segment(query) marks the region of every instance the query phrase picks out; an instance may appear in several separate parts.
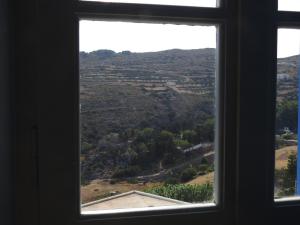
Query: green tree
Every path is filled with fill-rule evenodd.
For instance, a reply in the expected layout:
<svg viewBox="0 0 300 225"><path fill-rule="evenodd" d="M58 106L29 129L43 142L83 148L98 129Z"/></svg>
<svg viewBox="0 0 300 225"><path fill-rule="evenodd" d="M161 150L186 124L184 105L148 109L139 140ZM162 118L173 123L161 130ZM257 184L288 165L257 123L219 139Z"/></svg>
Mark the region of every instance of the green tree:
<svg viewBox="0 0 300 225"><path fill-rule="evenodd" d="M214 118L210 118L202 123L197 125L196 129L197 137L197 141L200 142L212 142L214 139L214 133L215 123Z"/></svg>
<svg viewBox="0 0 300 225"><path fill-rule="evenodd" d="M181 180L182 182L186 182L192 179L197 175L197 171L193 168L188 168L184 170L181 174Z"/></svg>
<svg viewBox="0 0 300 225"><path fill-rule="evenodd" d="M179 147L181 149L185 149L191 147L191 144L186 140L175 140L176 147Z"/></svg>
<svg viewBox="0 0 300 225"><path fill-rule="evenodd" d="M276 127L278 131L283 129L286 127L287 127L292 131L297 133L298 119L298 102L294 100L285 100L278 104L277 108L276 119Z"/></svg>
<svg viewBox="0 0 300 225"><path fill-rule="evenodd" d="M155 138L155 134L154 129L150 128L144 128L143 130L139 131L136 139L137 142L142 142L147 143L151 141Z"/></svg>
<svg viewBox="0 0 300 225"><path fill-rule="evenodd" d="M139 174L137 173L140 173L140 167L136 166L128 166L130 167L122 168L117 168L112 175L111 179L112 178L124 178L133 177Z"/></svg>
<svg viewBox="0 0 300 225"><path fill-rule="evenodd" d="M196 144L197 140L197 133L193 130L185 130L184 132L183 130L182 136L183 140L185 140L189 142L190 143Z"/></svg>
<svg viewBox="0 0 300 225"><path fill-rule="evenodd" d="M161 157L168 153L176 153L176 147L174 141L174 135L173 133L169 131L163 130L163 132L162 130L158 136L156 143L156 152L157 156Z"/></svg>
<svg viewBox="0 0 300 225"><path fill-rule="evenodd" d="M81 147L81 153L84 154L86 153L93 148L93 145L89 143L85 142L82 142Z"/></svg>
<svg viewBox="0 0 300 225"><path fill-rule="evenodd" d="M139 144L135 146L136 157L133 160L133 164L137 164L143 166L147 166L149 164L149 160L150 156L149 157L150 152L146 144L144 143L139 143Z"/></svg>
<svg viewBox="0 0 300 225"><path fill-rule="evenodd" d="M287 167L283 172L283 183L282 185L283 189L282 193L279 194L285 196L294 195L295 193L296 179L297 163L297 159L296 154L291 154L290 156L289 154Z"/></svg>

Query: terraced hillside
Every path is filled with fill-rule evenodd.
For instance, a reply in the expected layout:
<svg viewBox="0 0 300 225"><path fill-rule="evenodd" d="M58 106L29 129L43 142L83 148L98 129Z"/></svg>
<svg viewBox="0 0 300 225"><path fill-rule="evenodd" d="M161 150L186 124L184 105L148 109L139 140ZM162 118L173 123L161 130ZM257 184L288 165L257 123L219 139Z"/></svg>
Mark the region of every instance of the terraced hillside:
<svg viewBox="0 0 300 225"><path fill-rule="evenodd" d="M88 180L111 177L118 166L122 168L132 164L132 154L141 154L136 151L131 152L136 139L137 133L144 129L152 129L156 140L160 131L166 131L174 133L174 143L183 142L179 136L183 131L196 129L197 125L202 124L214 118L215 62L215 49L183 50L174 49L166 51L149 53L132 53L127 51L118 53L108 50L101 50L89 53L80 53L80 78L81 124L83 149L82 154L82 174ZM158 171L161 166L161 159L155 158L147 168L142 168L139 173L140 174ZM147 151L154 152L153 148L148 142ZM187 148L194 143L185 143ZM184 146L175 145L177 149Z"/></svg>
<svg viewBox="0 0 300 225"><path fill-rule="evenodd" d="M280 102L284 100L296 100L298 95L298 75L297 73L299 65L299 56L290 56L292 57L283 58L279 59L277 65L277 101Z"/></svg>
<svg viewBox="0 0 300 225"><path fill-rule="evenodd" d="M133 183L135 188L140 186L136 182L146 183L150 186L167 182L185 183L193 181L197 182L204 177L210 176L209 182L213 181L213 148L214 132L216 68L216 58L215 49L180 50L175 49L160 52L134 53L128 51L117 53L110 50L101 50L89 53L80 52L80 93L81 115L81 141L82 145L81 166L82 184L92 184L96 182L110 186L119 181L117 185ZM294 133L298 132L292 125L297 123L297 107L296 102L298 94L298 55L278 60L277 91L278 110L277 115L277 133L281 135L283 127L288 126ZM207 149L196 148L191 152L185 150L201 143L209 143ZM181 179L186 169L192 174L187 180ZM88 194L87 199L94 199ZM101 196L108 194L101 192ZM212 156L208 159L206 155Z"/></svg>

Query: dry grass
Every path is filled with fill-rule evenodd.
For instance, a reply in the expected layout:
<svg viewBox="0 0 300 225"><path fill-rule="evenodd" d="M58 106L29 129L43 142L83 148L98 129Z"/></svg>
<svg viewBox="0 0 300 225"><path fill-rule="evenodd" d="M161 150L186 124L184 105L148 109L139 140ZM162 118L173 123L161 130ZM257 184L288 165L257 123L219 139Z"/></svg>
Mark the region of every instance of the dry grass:
<svg viewBox="0 0 300 225"><path fill-rule="evenodd" d="M213 183L214 181L214 172L211 172L202 176L199 176L192 180L186 183L189 184L198 184L202 185L200 184Z"/></svg>
<svg viewBox="0 0 300 225"><path fill-rule="evenodd" d="M114 184L112 184L108 181L98 180L93 180L89 185L83 186L81 188L81 193L82 203L84 203L97 200L107 196L107 194L112 193L122 193L134 190L137 190L142 191L149 188L163 184L161 183L150 183L152 182L144 183L137 183L135 184L124 181L118 182ZM202 176L198 176L198 177L186 183L189 184L200 184L213 183L214 177L214 172L212 172Z"/></svg>
<svg viewBox="0 0 300 225"><path fill-rule="evenodd" d="M276 150L275 160L275 168L279 170L285 168L287 165L288 160L288 156L291 154L296 154L297 152L297 146L290 146L286 147Z"/></svg>

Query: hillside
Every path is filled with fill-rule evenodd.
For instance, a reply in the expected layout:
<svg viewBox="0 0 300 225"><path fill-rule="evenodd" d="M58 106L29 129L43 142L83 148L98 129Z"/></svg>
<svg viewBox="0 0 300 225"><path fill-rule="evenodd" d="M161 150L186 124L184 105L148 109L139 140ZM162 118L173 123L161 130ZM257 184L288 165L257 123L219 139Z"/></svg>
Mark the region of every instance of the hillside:
<svg viewBox="0 0 300 225"><path fill-rule="evenodd" d="M117 53L110 50L100 50L89 53L80 52L80 99L81 113L80 117L81 127L81 177L84 187L82 191L84 201L100 198L110 194L110 190L118 192L127 191L131 189L143 190L147 187L168 183L202 184L213 181L213 152L215 104L215 72L216 68L215 49L207 49L185 50L174 49L160 52L134 53L128 51ZM298 78L297 73L298 55L278 60L277 89L277 107L276 126L279 139L278 146L284 147L281 134L284 127L288 127L296 134L297 114ZM192 151L186 150L193 146L202 146L198 143L207 143L205 148L197 147ZM278 159L278 167L280 162L283 166L287 162Z"/></svg>
<svg viewBox="0 0 300 225"><path fill-rule="evenodd" d="M184 123L186 118L185 114L190 114L187 123L194 120L196 115L199 115L199 108L205 108L207 114L211 114L212 110L211 103L214 92L215 71L214 66L215 58L213 49L206 49L202 50L192 50L188 51L178 50L172 50L154 53L116 53L106 50L101 50L87 54L83 53L80 54L81 98L81 110L83 123L82 129L89 134L86 136L97 136L86 141L92 142L108 132L117 132L121 129L128 128L133 128L141 124L150 124L156 127L169 128L173 129L174 122L180 123ZM103 129L98 129L90 131L87 130L93 126L90 122ZM205 103L205 107L198 106ZM209 103L211 107L206 107ZM95 112L97 115L95 119Z"/></svg>
<svg viewBox="0 0 300 225"><path fill-rule="evenodd" d="M139 131L149 128L154 130L154 137L161 131L165 130L178 135L185 130L195 129L197 125L205 123L208 119L212 119L214 114L215 56L215 49L183 50L174 49L166 51L150 53L138 53L124 52L118 53L108 50L101 50L89 53L80 53L80 83L81 123L81 131L83 148L82 161L83 174L87 180L111 177L116 167L125 167L131 164L132 145ZM157 159L141 172L152 172L158 169L159 160Z"/></svg>
<svg viewBox="0 0 300 225"><path fill-rule="evenodd" d="M277 101L280 102L286 100L294 100L297 98L298 94L298 76L297 72L299 65L299 56L292 56L290 57L278 59L277 68Z"/></svg>

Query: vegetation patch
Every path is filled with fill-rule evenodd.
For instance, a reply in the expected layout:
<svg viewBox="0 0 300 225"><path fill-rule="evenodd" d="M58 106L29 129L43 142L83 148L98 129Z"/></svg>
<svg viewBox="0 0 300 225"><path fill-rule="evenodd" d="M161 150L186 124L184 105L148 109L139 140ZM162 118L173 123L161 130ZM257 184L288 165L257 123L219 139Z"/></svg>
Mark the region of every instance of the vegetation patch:
<svg viewBox="0 0 300 225"><path fill-rule="evenodd" d="M112 178L118 178L131 177L135 176L139 173L140 169L138 166L130 166L130 167L122 169L118 169L113 173Z"/></svg>
<svg viewBox="0 0 300 225"><path fill-rule="evenodd" d="M201 202L209 202L213 200L213 185L209 183L203 185L191 184L168 184L148 189L145 190L145 192L165 197L182 201L194 203Z"/></svg>
<svg viewBox="0 0 300 225"><path fill-rule="evenodd" d="M191 180L196 176L197 172L194 168L188 168L184 170L181 175L181 180L182 182L186 182Z"/></svg>
<svg viewBox="0 0 300 225"><path fill-rule="evenodd" d="M293 153L288 156L288 158L287 167L279 170L275 170L275 175L277 178L278 185L280 188L280 190L277 195L279 196L277 197L291 196L295 194L295 189L296 185L295 180L296 182L296 176L297 158L296 154Z"/></svg>

